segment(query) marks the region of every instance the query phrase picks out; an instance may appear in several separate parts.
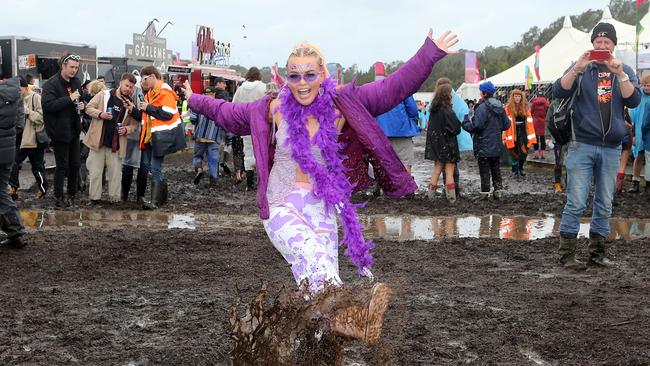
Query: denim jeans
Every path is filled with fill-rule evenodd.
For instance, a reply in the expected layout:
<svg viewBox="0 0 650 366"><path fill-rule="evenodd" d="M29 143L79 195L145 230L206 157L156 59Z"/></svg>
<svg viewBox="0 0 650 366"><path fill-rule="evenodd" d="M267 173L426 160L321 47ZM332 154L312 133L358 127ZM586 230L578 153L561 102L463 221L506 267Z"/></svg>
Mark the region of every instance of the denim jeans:
<svg viewBox="0 0 650 366"><path fill-rule="evenodd" d="M142 158L141 164L147 171L151 173L153 179L162 182L164 178L162 167L164 160L164 156L160 157L154 157L151 145L147 145L145 149L142 152L141 160Z"/></svg>
<svg viewBox="0 0 650 366"><path fill-rule="evenodd" d="M194 168L202 168L204 155L207 156L207 162L209 171L209 175L214 178L218 178L219 158L219 143L195 142L194 145L194 151L192 163Z"/></svg>
<svg viewBox="0 0 650 366"><path fill-rule="evenodd" d="M563 237L576 237L580 227L580 218L586 208L589 196L592 178L593 177L595 183L592 218L589 232L605 237L610 234L610 220L617 172L620 164L621 147L613 148L597 146L578 142L570 142L566 159L567 179L567 202L564 209L560 226L560 232Z"/></svg>

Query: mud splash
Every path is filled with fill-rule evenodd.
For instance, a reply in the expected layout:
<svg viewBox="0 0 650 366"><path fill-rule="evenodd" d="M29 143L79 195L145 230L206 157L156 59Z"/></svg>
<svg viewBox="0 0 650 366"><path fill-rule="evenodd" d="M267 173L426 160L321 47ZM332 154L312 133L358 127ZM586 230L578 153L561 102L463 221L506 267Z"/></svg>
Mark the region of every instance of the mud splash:
<svg viewBox="0 0 650 366"><path fill-rule="evenodd" d="M271 302L267 288L264 283L260 290L248 304L242 304L240 296L231 309L229 325L230 338L235 342L231 354L232 365L250 366L255 365L338 365L393 364L394 357L390 351L377 345L371 346L373 350L371 358L362 360L346 355L346 346L355 340L332 330L334 321L340 311L352 308L363 308L369 300L370 291L366 283L343 288L328 286L320 293L315 296L305 291L282 289ZM377 363L377 354L383 362Z"/></svg>

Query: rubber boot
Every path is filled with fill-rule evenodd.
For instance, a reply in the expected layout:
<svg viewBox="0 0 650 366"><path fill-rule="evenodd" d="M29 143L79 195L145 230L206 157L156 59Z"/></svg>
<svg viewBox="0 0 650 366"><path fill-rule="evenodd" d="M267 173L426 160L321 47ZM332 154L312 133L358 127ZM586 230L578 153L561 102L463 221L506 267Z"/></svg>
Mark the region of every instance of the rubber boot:
<svg viewBox="0 0 650 366"><path fill-rule="evenodd" d="M503 196L503 190L501 189L495 189L493 192L493 198L496 200L501 200Z"/></svg>
<svg viewBox="0 0 650 366"><path fill-rule="evenodd" d="M209 179L209 187L214 188L218 187L217 186L218 179L219 178L210 176Z"/></svg>
<svg viewBox="0 0 650 366"><path fill-rule="evenodd" d="M577 242L577 238L568 238L560 237L560 245L559 249L560 259L560 263L564 269L576 271L581 271L586 269L586 265L582 262L578 261L575 257Z"/></svg>
<svg viewBox="0 0 650 366"><path fill-rule="evenodd" d="M18 249L24 247L25 243L23 242L22 237L25 233L24 227L21 220L17 209L14 209L0 216L0 228L7 234L7 238L0 242L0 246L6 246L12 248Z"/></svg>
<svg viewBox="0 0 650 366"><path fill-rule="evenodd" d="M561 183L555 183L554 185L554 189L556 193L560 193L562 192L562 188Z"/></svg>
<svg viewBox="0 0 650 366"><path fill-rule="evenodd" d="M490 197L490 192L480 192L479 200L483 201L487 201Z"/></svg>
<svg viewBox="0 0 650 366"><path fill-rule="evenodd" d="M640 181L636 180L633 180L633 187L628 191L631 193L640 193Z"/></svg>
<svg viewBox="0 0 650 366"><path fill-rule="evenodd" d="M338 334L362 340L370 344L374 344L380 339L384 316L392 291L386 284L378 283L372 287L370 298L365 306L360 306L352 305L339 310L334 315L331 320L331 327L332 331Z"/></svg>
<svg viewBox="0 0 650 366"><path fill-rule="evenodd" d="M127 176L123 175L121 183L121 189L122 187L121 195L121 199L123 202L127 202L131 185L133 180L133 175Z"/></svg>
<svg viewBox="0 0 650 366"><path fill-rule="evenodd" d="M196 168L195 171L195 176L193 180L194 185L198 185L203 177L204 176L204 172L202 168Z"/></svg>
<svg viewBox="0 0 650 366"><path fill-rule="evenodd" d="M448 183L445 187L445 194L448 201L448 202L452 203L452 204L456 202L456 193L455 184L453 183L449 184Z"/></svg>
<svg viewBox="0 0 650 366"><path fill-rule="evenodd" d="M155 210L159 208L159 204L160 200L163 193L163 182L152 179L151 186L151 198L150 202L145 201L142 207L146 210Z"/></svg>
<svg viewBox="0 0 650 366"><path fill-rule="evenodd" d="M162 191L159 199L157 203L157 204L159 207L164 205L167 203L168 199L168 188L167 181L166 179L162 181Z"/></svg>
<svg viewBox="0 0 650 366"><path fill-rule="evenodd" d="M68 207L68 205L64 197L62 196L58 196L60 197L55 197L55 206L58 208L64 208Z"/></svg>
<svg viewBox="0 0 650 366"><path fill-rule="evenodd" d="M590 236L588 250L590 255L589 260L589 265L608 267L615 265L611 260L607 258L606 253L605 242L605 238L599 235L594 233L590 233Z"/></svg>

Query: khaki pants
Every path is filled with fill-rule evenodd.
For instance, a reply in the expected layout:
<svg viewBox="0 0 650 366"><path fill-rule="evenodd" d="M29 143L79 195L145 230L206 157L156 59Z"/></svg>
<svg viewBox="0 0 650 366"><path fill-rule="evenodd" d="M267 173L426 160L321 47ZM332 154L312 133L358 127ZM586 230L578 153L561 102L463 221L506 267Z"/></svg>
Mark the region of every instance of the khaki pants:
<svg viewBox="0 0 650 366"><path fill-rule="evenodd" d="M107 171L106 177L108 181L108 191L109 201L114 202L119 202L121 191L122 167L122 159L119 158L118 152L113 153L109 147L102 147L96 151L91 149L86 162L89 176L89 200L100 200L102 194L103 172L105 166Z"/></svg>

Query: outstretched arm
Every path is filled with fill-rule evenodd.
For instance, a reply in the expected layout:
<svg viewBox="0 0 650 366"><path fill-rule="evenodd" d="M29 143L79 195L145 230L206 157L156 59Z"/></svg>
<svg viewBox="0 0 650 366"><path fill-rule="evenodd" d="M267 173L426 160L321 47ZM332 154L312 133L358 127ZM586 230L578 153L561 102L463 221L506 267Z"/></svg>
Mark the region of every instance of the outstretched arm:
<svg viewBox="0 0 650 366"><path fill-rule="evenodd" d="M458 42L456 35L446 32L440 37L434 41L432 37L432 31L429 29L429 35L423 45L413 57L399 68L396 72L384 79L363 85L357 89L357 93L365 108L374 116L382 114L390 110L409 96L415 93L426 80L430 74L434 64L449 53L458 53L448 49Z"/></svg>
<svg viewBox="0 0 650 366"><path fill-rule="evenodd" d="M194 94L191 89L189 82L185 81L183 91L188 98L188 104L190 109L196 113L205 115L226 131L242 136L251 134L250 127L251 105L258 102L246 103L233 103L220 99Z"/></svg>

